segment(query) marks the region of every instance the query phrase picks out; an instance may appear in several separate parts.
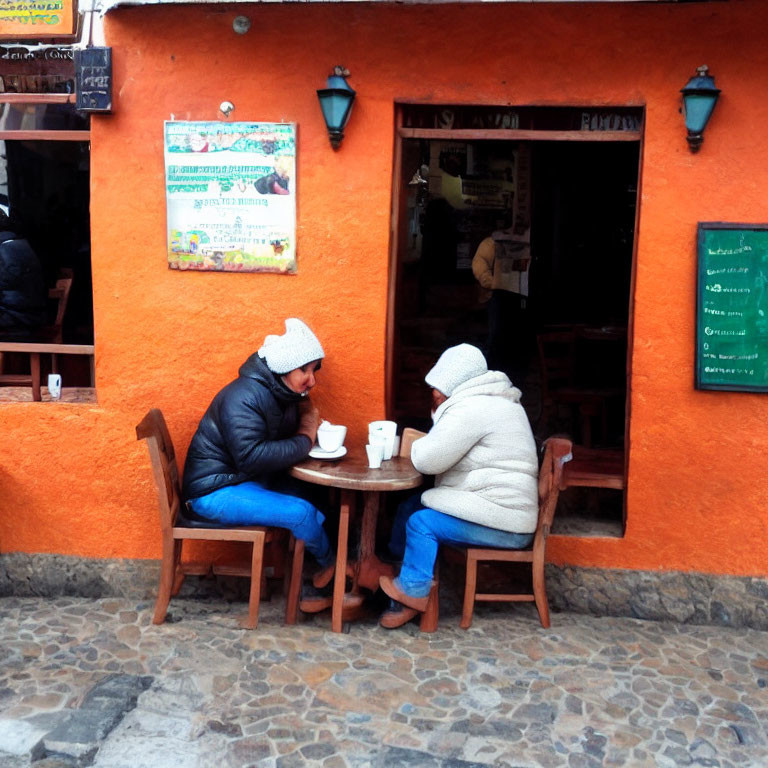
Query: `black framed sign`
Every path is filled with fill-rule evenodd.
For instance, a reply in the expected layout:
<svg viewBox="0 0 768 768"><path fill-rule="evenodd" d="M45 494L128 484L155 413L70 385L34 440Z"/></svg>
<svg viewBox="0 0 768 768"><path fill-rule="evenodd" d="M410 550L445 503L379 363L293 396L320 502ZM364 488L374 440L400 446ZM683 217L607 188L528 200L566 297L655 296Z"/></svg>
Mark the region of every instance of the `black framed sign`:
<svg viewBox="0 0 768 768"><path fill-rule="evenodd" d="M696 389L768 392L768 224L746 224L711 222L701 222L698 226L698 267L696 333Z"/></svg>

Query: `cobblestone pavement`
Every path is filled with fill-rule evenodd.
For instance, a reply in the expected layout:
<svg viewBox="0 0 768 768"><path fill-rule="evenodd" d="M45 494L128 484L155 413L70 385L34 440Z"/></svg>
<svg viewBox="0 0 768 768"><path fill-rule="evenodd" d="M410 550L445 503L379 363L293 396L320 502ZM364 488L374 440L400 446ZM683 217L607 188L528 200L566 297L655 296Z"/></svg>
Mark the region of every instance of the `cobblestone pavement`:
<svg viewBox="0 0 768 768"><path fill-rule="evenodd" d="M41 598L0 598L0 766L50 768L91 765L101 768L286 768L308 765L336 768L519 766L594 768L601 766L768 766L768 633L555 613L551 630L541 630L533 606L479 606L471 630L459 630L457 615L444 615L438 633L422 636L414 623L393 632L379 629L373 618L352 625L349 634L331 634L328 614L319 614L292 628L281 625L281 600L263 604L259 630L243 631L237 625L246 605L218 600L173 600L168 624L152 626L150 604L117 599Z"/></svg>

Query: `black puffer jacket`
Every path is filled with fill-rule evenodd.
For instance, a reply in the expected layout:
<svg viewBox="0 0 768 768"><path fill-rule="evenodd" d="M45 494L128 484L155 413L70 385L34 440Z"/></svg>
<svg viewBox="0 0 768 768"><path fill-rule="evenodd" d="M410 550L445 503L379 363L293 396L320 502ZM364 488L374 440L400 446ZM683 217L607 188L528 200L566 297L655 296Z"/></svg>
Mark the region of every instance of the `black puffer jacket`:
<svg viewBox="0 0 768 768"><path fill-rule="evenodd" d="M11 231L0 232L0 331L28 331L45 324L45 290L40 262L28 242L22 238L17 239Z"/></svg>
<svg viewBox="0 0 768 768"><path fill-rule="evenodd" d="M234 485L251 480L263 480L274 473L284 470L307 457L312 445L308 436L295 434L299 423L299 403L303 397L285 387L280 377L272 373L255 352L240 368L239 377L221 390L215 397L200 422L190 445L184 468L182 493L186 500L203 496L221 487Z"/></svg>

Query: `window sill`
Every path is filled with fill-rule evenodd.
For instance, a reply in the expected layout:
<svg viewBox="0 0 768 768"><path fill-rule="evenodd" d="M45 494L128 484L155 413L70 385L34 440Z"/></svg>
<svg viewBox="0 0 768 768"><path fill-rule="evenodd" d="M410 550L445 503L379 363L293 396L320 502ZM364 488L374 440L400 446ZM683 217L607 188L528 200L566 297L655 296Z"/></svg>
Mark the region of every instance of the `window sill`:
<svg viewBox="0 0 768 768"><path fill-rule="evenodd" d="M41 392L42 403L60 403L97 404L96 388L88 387L63 387L60 400L53 400L50 396L47 387L43 386ZM0 403L19 402L33 402L31 387L0 387Z"/></svg>

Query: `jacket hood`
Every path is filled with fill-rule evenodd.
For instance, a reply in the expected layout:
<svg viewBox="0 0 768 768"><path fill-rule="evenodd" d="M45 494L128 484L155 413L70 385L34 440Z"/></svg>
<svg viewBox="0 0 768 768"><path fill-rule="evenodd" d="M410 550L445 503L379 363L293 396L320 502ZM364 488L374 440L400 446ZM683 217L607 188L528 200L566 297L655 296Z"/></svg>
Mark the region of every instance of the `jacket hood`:
<svg viewBox="0 0 768 768"><path fill-rule="evenodd" d="M508 399L515 403L519 403L522 395L521 390L513 386L508 376L502 372L493 370L472 378L456 387L451 396L437 408L433 416L433 421L436 422L446 410L456 403L469 397L480 396L496 396Z"/></svg>
<svg viewBox="0 0 768 768"><path fill-rule="evenodd" d="M252 354L241 366L239 370L239 376L254 379L265 387L279 400L283 402L299 402L304 398L300 394L292 391L284 384L280 375L272 372L267 365L265 361L257 352Z"/></svg>

